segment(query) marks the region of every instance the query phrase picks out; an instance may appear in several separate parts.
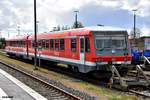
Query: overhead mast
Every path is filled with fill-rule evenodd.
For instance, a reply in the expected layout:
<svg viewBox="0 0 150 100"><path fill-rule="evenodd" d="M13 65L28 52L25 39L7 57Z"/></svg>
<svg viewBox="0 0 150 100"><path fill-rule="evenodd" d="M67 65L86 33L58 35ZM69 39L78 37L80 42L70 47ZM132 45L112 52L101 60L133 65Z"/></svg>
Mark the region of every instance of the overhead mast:
<svg viewBox="0 0 150 100"><path fill-rule="evenodd" d="M34 61L34 70L37 70L37 25L36 12L36 0L34 0L34 50L35 48L34 56L35 54Z"/></svg>

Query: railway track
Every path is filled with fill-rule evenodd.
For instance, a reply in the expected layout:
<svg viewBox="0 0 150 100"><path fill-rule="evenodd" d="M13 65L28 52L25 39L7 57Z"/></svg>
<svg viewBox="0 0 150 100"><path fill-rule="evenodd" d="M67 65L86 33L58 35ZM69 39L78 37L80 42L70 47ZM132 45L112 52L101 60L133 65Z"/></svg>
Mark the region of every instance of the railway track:
<svg viewBox="0 0 150 100"><path fill-rule="evenodd" d="M128 74L128 76L131 76L136 77L137 73L134 71L130 71ZM150 74L146 74L146 75L150 81ZM140 78L143 78L141 75Z"/></svg>
<svg viewBox="0 0 150 100"><path fill-rule="evenodd" d="M67 71L64 69L63 71L62 68L58 68L60 67L56 68L56 66L51 68L49 69L55 71L56 71L56 72L71 76L72 77L83 80L84 81L89 82L95 85L100 85L101 86L108 87L108 83L98 81L95 79L93 77L93 80L91 76L91 78L79 73L74 74L76 73L68 71ZM140 87L138 91L138 88L135 89L137 90L133 89L127 89L129 90L125 92L128 94L130 94L138 96L145 98L145 97L148 98L146 97L150 98L150 91L148 90L141 90L141 89ZM134 71L132 74L132 71L129 76L132 76L132 78L136 78L134 77L136 76ZM116 90L117 89L118 91L118 89L117 88L113 88ZM44 65L45 68L47 65ZM150 80L150 75L149 78ZM119 88L119 90L119 92L120 90ZM79 97L78 99L80 99ZM81 77L82 76L84 77Z"/></svg>
<svg viewBox="0 0 150 100"><path fill-rule="evenodd" d="M59 70L59 66L57 70L56 66L55 68L50 68L51 70L61 73L71 76L75 78L80 79L84 81L89 82L95 85L103 86L108 88L109 87L108 83L109 84L108 82L104 82L97 79L93 77L88 76L88 78L86 75L78 73L75 74L75 73L67 71L60 69ZM131 90L130 88L125 92L128 94L130 94L138 96L145 98L150 98L150 93L149 88L138 87L138 85L136 88L132 88ZM136 75L135 74L137 73L133 72L131 76L132 76L132 79L135 79ZM113 89L121 91L123 91L119 89L121 88L116 88L116 86L111 89ZM150 80L150 75L148 75L148 76ZM141 78L143 78L142 76Z"/></svg>
<svg viewBox="0 0 150 100"><path fill-rule="evenodd" d="M23 78L25 82L26 81L25 85L26 84L28 84L28 85L32 87L30 88L36 89L34 90L40 93L40 94L44 96L49 100L80 100L82 99L76 96L71 94L72 93L66 92L66 91L55 86L47 82L40 79L41 78L35 77L35 76L24 71L16 68L5 63L1 61L0 62L0 68L1 68L7 72L11 74L21 81L23 81ZM14 74L15 72L15 76Z"/></svg>
<svg viewBox="0 0 150 100"><path fill-rule="evenodd" d="M131 93L135 94L135 95L144 97L145 98L150 98L150 86L146 87L137 87L139 86L135 87L132 89L127 90ZM137 78L137 73L132 71L128 73L128 76L134 78L134 79L138 79L142 80L145 78L143 76L139 76L139 78ZM148 74L146 74L146 75L148 79L149 81L150 79L150 75Z"/></svg>
<svg viewBox="0 0 150 100"><path fill-rule="evenodd" d="M141 91L133 90L129 90L129 92L134 94L138 96L142 96L144 98L150 98L150 91L149 90Z"/></svg>

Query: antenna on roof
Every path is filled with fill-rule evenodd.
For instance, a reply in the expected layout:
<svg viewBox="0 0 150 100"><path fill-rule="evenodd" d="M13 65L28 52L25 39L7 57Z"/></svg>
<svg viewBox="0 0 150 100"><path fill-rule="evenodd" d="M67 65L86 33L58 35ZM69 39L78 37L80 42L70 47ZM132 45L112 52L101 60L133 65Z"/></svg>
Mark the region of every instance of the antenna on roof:
<svg viewBox="0 0 150 100"><path fill-rule="evenodd" d="M99 24L96 25L99 26L103 26L105 25Z"/></svg>

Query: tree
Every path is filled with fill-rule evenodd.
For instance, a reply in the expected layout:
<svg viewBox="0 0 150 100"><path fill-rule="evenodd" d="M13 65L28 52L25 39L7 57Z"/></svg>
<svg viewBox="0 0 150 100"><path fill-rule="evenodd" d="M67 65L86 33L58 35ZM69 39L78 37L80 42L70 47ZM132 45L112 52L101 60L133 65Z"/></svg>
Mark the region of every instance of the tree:
<svg viewBox="0 0 150 100"><path fill-rule="evenodd" d="M5 39L6 38L0 38L0 49L4 49L6 44Z"/></svg>
<svg viewBox="0 0 150 100"><path fill-rule="evenodd" d="M84 27L82 23L78 21L77 22L77 28L83 28ZM76 28L76 22L74 22L72 28Z"/></svg>
<svg viewBox="0 0 150 100"><path fill-rule="evenodd" d="M140 38L141 33L142 33L140 29L139 28L135 28L135 38ZM132 31L131 29L130 34L131 38L134 38L134 28L132 28Z"/></svg>

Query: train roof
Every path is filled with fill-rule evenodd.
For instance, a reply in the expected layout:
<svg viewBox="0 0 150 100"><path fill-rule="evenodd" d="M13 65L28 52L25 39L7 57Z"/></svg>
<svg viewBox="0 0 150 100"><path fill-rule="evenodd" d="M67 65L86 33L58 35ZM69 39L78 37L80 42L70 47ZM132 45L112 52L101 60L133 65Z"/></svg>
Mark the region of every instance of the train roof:
<svg viewBox="0 0 150 100"><path fill-rule="evenodd" d="M28 35L25 35L21 36L17 36L5 39L7 40L5 41L12 41L21 40L25 40L30 36Z"/></svg>
<svg viewBox="0 0 150 100"><path fill-rule="evenodd" d="M127 31L125 29L113 27L107 26L93 26L91 27L87 27L75 29L66 30L62 31L55 31L47 33L43 33L37 34L37 38L40 39L46 39L50 37L55 37L55 38L59 37L74 36L80 36L91 35L91 32L96 31ZM34 35L33 35L28 38L30 39L34 39Z"/></svg>
<svg viewBox="0 0 150 100"><path fill-rule="evenodd" d="M85 27L85 29L93 31L126 31L126 29L121 28L117 27L107 26L92 26L90 27Z"/></svg>
<svg viewBox="0 0 150 100"><path fill-rule="evenodd" d="M52 37L53 39L53 37L57 38L59 37L74 36L80 36L91 35L91 32L99 31L103 32L102 31L106 32L104 31L126 31L126 30L121 28L108 26L90 26L92 27L87 27L75 29L66 30L60 31L56 31L45 33L38 33L37 36L38 39L46 39ZM27 35L22 35L24 36L18 36L11 38L5 39L8 41L21 40L25 40L29 37L30 40L34 39L34 35L29 35L31 36Z"/></svg>

